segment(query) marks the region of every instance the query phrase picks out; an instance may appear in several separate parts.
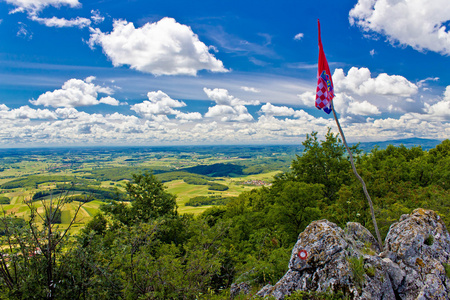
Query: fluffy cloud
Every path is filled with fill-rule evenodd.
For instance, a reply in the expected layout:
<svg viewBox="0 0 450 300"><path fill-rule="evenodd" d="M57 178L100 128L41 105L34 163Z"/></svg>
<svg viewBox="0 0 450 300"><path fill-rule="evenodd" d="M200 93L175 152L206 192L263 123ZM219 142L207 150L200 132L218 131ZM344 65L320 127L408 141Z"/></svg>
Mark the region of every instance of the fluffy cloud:
<svg viewBox="0 0 450 300"><path fill-rule="evenodd" d="M108 97L104 97L99 100L99 103L108 104L108 105L117 106L121 103L116 99L110 96L106 96Z"/></svg>
<svg viewBox="0 0 450 300"><path fill-rule="evenodd" d="M266 103L266 104L262 106L260 111L265 114L267 115L278 116L291 116L295 114L295 112L293 108L289 108L285 106L275 106L270 103Z"/></svg>
<svg viewBox="0 0 450 300"><path fill-rule="evenodd" d="M114 99L110 97L101 102L97 98L99 93L103 93L109 95L113 93L112 88L99 86L92 83L92 81L96 78L92 76L85 79L84 81L79 79L70 79L64 83L61 89L58 89L51 92L49 91L39 96L37 100L30 100L31 103L35 105L40 105L56 107L75 107L96 105L100 103L104 103L112 105L118 105L112 100Z"/></svg>
<svg viewBox="0 0 450 300"><path fill-rule="evenodd" d="M206 112L205 117L212 118L219 118L223 122L248 122L253 120L252 115L248 111L245 105L258 105L261 103L256 100L249 101L245 101L237 98L229 94L228 91L229 90L217 88L213 89L203 88L204 91L208 97L210 99L216 102L215 106L209 108L207 114Z"/></svg>
<svg viewBox="0 0 450 300"><path fill-rule="evenodd" d="M381 113L378 108L374 105L365 100L361 102L354 101L348 106L347 111L348 113L356 115L368 116L373 115L377 115L381 114Z"/></svg>
<svg viewBox="0 0 450 300"><path fill-rule="evenodd" d="M443 98L439 101L433 104L424 103L424 112L428 115L424 116L420 116L420 118L424 119L423 118L440 121L450 121L450 86L447 86L445 90Z"/></svg>
<svg viewBox="0 0 450 300"><path fill-rule="evenodd" d="M166 17L155 23L148 23L140 28L135 28L133 23L122 20L115 20L113 26L113 31L110 33L104 33L97 29L92 29L89 43L92 48L97 44L101 46L104 52L111 60L114 66L128 65L132 68L142 72L151 73L155 75L191 75L195 76L199 70L208 70L214 72L227 72L221 61L217 59L210 53L208 48L188 26L177 23L174 19Z"/></svg>
<svg viewBox="0 0 450 300"><path fill-rule="evenodd" d="M223 122L248 122L253 121L253 117L248 112L247 108L242 105L237 105L233 107L225 105L216 105L215 107L210 107L204 117L213 118L219 118Z"/></svg>
<svg viewBox="0 0 450 300"><path fill-rule="evenodd" d="M389 75L385 73L379 74L376 78L372 78L370 70L366 68L359 68L353 67L348 71L347 76L344 73L343 69L336 69L332 77L336 92L347 92L354 93L361 96L371 94L400 96L407 97L416 94L418 90L417 86L402 76L394 75Z"/></svg>
<svg viewBox="0 0 450 300"><path fill-rule="evenodd" d="M64 18L59 18L55 17L49 18L41 18L36 16L32 16L31 18L32 20L44 25L48 27L76 27L81 28L85 27L90 26L91 22L91 20L84 18L78 17L74 19L68 20Z"/></svg>
<svg viewBox="0 0 450 300"><path fill-rule="evenodd" d="M349 12L349 20L352 25L356 24L366 32L373 32L385 35L392 44L397 44L408 45L419 51L429 50L446 55L450 55L450 33L446 25L450 18L450 6L447 0L417 0L413 1L403 0L359 0L353 9Z"/></svg>
<svg viewBox="0 0 450 300"><path fill-rule="evenodd" d="M175 115L176 118L185 122L187 121L198 120L202 118L200 113L196 112L192 113L184 113L173 108L177 108L184 107L187 105L184 102L172 99L165 93L160 90L156 92L150 92L147 94L149 101L144 101L138 104L132 105L130 109L134 111L139 115L143 117L160 123L169 121L167 115Z"/></svg>
<svg viewBox="0 0 450 300"><path fill-rule="evenodd" d="M23 12L27 12L31 14L35 14L40 11L49 6L59 7L63 5L67 5L71 7L77 7L82 6L78 0L3 0L7 3L15 6L16 8L10 13Z"/></svg>
<svg viewBox="0 0 450 300"><path fill-rule="evenodd" d="M2 104L0 107L0 119L53 119L57 119L57 115L53 112L52 112L47 109L33 109L28 106L23 106L19 108L10 110L6 105Z"/></svg>
<svg viewBox="0 0 450 300"><path fill-rule="evenodd" d="M228 90L224 89L217 88L213 89L203 88L204 91L208 97L209 98L214 101L219 105L227 105L231 106L240 105L258 105L261 103L257 100L245 101L237 98L231 95L229 95Z"/></svg>

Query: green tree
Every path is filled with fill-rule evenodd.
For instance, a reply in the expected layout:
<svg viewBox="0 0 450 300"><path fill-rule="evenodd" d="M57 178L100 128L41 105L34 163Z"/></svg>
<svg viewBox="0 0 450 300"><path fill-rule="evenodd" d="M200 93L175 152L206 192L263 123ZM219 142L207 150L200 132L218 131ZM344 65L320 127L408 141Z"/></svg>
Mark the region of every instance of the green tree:
<svg viewBox="0 0 450 300"><path fill-rule="evenodd" d="M288 180L292 180L302 182L313 184L321 184L325 187L324 192L325 196L330 204L337 199L337 193L343 184L347 183L352 180L351 165L345 153L345 148L340 138L329 130L325 136L325 140L319 142L316 132L312 132L311 135L307 135L305 141L301 144L305 147L301 156L297 155L296 159L292 163L290 173L286 173ZM360 153L356 146L351 149L356 153Z"/></svg>
<svg viewBox="0 0 450 300"><path fill-rule="evenodd" d="M132 202L131 211L135 219L144 222L166 215L176 215L177 213L176 196L173 195L165 191L166 189L162 183L151 173L146 173L142 174L134 174L132 182L127 182L126 189L128 195Z"/></svg>

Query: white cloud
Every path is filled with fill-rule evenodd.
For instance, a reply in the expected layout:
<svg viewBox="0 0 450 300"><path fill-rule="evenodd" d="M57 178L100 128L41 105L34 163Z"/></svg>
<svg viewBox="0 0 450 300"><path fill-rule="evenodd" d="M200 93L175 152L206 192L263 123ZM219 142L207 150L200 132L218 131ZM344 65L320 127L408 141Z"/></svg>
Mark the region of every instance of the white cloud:
<svg viewBox="0 0 450 300"><path fill-rule="evenodd" d="M21 22L18 22L19 26L19 28L16 34L19 37L31 40L33 35L34 34L27 29L27 25Z"/></svg>
<svg viewBox="0 0 450 300"><path fill-rule="evenodd" d="M18 119L58 119L55 113L50 111L47 109L33 109L28 106L23 106L19 108L10 110L6 105L2 104L0 107L0 119L13 119L11 120Z"/></svg>
<svg viewBox="0 0 450 300"><path fill-rule="evenodd" d="M78 0L3 0L7 3L17 7L9 13L23 12L27 12L31 14L35 14L40 11L49 6L59 7L63 5L67 5L73 8L81 6Z"/></svg>
<svg viewBox="0 0 450 300"><path fill-rule="evenodd" d="M186 105L184 102L172 99L165 93L160 90L156 92L150 92L147 94L149 101L146 100L141 103L136 104L132 105L130 109L134 111L139 115L147 119L154 120L158 122L168 121L167 115L178 115L180 119L189 120L189 118L194 118L199 116L197 115L190 115L184 114L173 108L185 107Z"/></svg>
<svg viewBox="0 0 450 300"><path fill-rule="evenodd" d="M102 103L114 106L118 106L120 104L118 100L110 96L106 96L108 97L104 97L99 100L99 103Z"/></svg>
<svg viewBox="0 0 450 300"><path fill-rule="evenodd" d="M183 121L189 121L200 120L202 119L202 115L198 112L194 112L188 113L177 112L176 115L176 119L179 119Z"/></svg>
<svg viewBox="0 0 450 300"><path fill-rule="evenodd" d="M373 57L376 53L374 49L370 50L370 55Z"/></svg>
<svg viewBox="0 0 450 300"><path fill-rule="evenodd" d="M428 115L424 116L419 117L433 120L446 121L450 121L450 85L445 88L443 99L433 104L425 103L424 106L424 112Z"/></svg>
<svg viewBox="0 0 450 300"><path fill-rule="evenodd" d="M91 20L96 24L98 24L104 21L105 19L106 18L101 15L99 10L91 10Z"/></svg>
<svg viewBox="0 0 450 300"><path fill-rule="evenodd" d="M368 116L371 115L377 115L381 114L381 113L378 108L374 105L365 100L362 102L353 101L349 106L347 110L348 113L356 115Z"/></svg>
<svg viewBox="0 0 450 300"><path fill-rule="evenodd" d="M386 35L387 39L393 44L409 45L418 51L429 50L446 55L450 55L450 33L445 23L450 20L450 6L448 0L416 0L412 1L404 0L380 0L376 1L372 0L359 0L353 9L349 12L349 20L352 25L356 24L366 32L374 32L379 34Z"/></svg>
<svg viewBox="0 0 450 300"><path fill-rule="evenodd" d="M302 104L308 107L314 107L315 105L315 93L311 92L312 91L308 91L297 95L299 98Z"/></svg>
<svg viewBox="0 0 450 300"><path fill-rule="evenodd" d="M74 19L69 20L64 18L59 18L55 17L49 18L42 18L35 16L31 16L31 20L35 21L48 27L74 27L83 28L91 25L91 20L84 18L78 17Z"/></svg>
<svg viewBox="0 0 450 300"><path fill-rule="evenodd" d="M265 114L267 115L276 116L293 116L295 113L294 109L284 106L275 106L270 103L266 103L266 104L262 106L260 111Z"/></svg>
<svg viewBox="0 0 450 300"><path fill-rule="evenodd" d="M204 117L211 118L219 118L223 122L249 122L254 120L252 116L248 112L247 108L242 105L231 106L225 105L215 105L217 106L210 107Z"/></svg>
<svg viewBox="0 0 450 300"><path fill-rule="evenodd" d="M231 95L229 95L228 90L219 88L211 89L209 89L205 87L203 90L206 94L208 98L214 101L219 105L228 105L232 106L239 105L258 105L261 103L257 100L253 100L247 101L239 99Z"/></svg>
<svg viewBox="0 0 450 300"><path fill-rule="evenodd" d="M101 102L97 99L99 93L101 93L109 95L113 93L112 89L108 87L104 87L93 84L92 81L95 77L92 76L85 79L85 81L78 79L70 79L64 83L61 89L58 89L51 92L49 91L39 96L37 100L29 100L34 105L40 105L56 107L75 107L96 105ZM109 98L102 101L102 103L113 105L117 105L116 102Z"/></svg>
<svg viewBox="0 0 450 300"><path fill-rule="evenodd" d="M91 29L91 34L89 43L92 48L97 44L101 46L104 52L112 62L114 66L128 65L132 68L142 72L151 73L155 75L191 75L195 76L199 70L208 70L214 72L227 72L221 61L217 59L210 53L208 48L188 26L177 23L174 19L166 17L155 23L148 23L139 28L135 28L133 23L122 20L115 20L113 26L113 31L110 33L104 33L98 29Z"/></svg>
<svg viewBox="0 0 450 300"><path fill-rule="evenodd" d="M261 103L259 101L255 100L248 101L242 100L233 96L228 93L228 90L224 89L217 88L213 89L203 88L203 90L206 94L208 98L216 102L216 105L212 107L209 107L208 111L205 115L205 117L212 118L217 118L224 122L249 122L253 120L252 115L248 113L248 111L245 105L258 105Z"/></svg>
<svg viewBox="0 0 450 300"><path fill-rule="evenodd" d="M257 93L261 93L259 92L261 91L253 87L242 86L241 89L247 92Z"/></svg>
<svg viewBox="0 0 450 300"><path fill-rule="evenodd" d="M304 34L303 33L299 33L294 36L294 40L301 40L304 36Z"/></svg>
<svg viewBox="0 0 450 300"><path fill-rule="evenodd" d="M379 74L376 78L372 78L369 69L352 67L348 72L346 77L344 73L343 69L336 69L332 77L336 92L336 93L343 92L350 92L359 95L367 95L372 94L402 96L407 97L416 94L418 90L417 86L402 76L396 75L389 75L385 73Z"/></svg>

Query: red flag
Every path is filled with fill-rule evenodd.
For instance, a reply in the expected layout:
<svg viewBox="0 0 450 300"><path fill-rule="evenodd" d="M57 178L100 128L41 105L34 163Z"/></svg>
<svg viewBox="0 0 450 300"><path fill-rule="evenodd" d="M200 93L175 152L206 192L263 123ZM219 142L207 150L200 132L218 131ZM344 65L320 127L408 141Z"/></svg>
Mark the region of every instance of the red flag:
<svg viewBox="0 0 450 300"><path fill-rule="evenodd" d="M334 97L334 91L332 79L330 70L326 59L321 40L320 27L320 23L318 19L318 34L319 47L318 70L318 81L317 85L316 94L315 106L319 109L323 109L328 114L332 111L331 106L331 102Z"/></svg>

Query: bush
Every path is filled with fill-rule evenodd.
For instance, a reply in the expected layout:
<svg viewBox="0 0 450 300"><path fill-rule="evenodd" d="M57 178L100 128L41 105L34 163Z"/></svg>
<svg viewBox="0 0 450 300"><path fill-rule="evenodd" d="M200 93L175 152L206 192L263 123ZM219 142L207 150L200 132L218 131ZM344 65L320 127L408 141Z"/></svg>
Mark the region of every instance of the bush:
<svg viewBox="0 0 450 300"><path fill-rule="evenodd" d="M0 204L10 204L10 198L5 196L0 196Z"/></svg>
<svg viewBox="0 0 450 300"><path fill-rule="evenodd" d="M204 196L198 196L190 199L185 204L185 206L192 206L194 207L208 205L225 205L231 201L234 197L228 197L208 196L210 197Z"/></svg>
<svg viewBox="0 0 450 300"><path fill-rule="evenodd" d="M228 186L222 184L216 183L211 183L210 181L208 190L219 191L225 191L229 189Z"/></svg>

